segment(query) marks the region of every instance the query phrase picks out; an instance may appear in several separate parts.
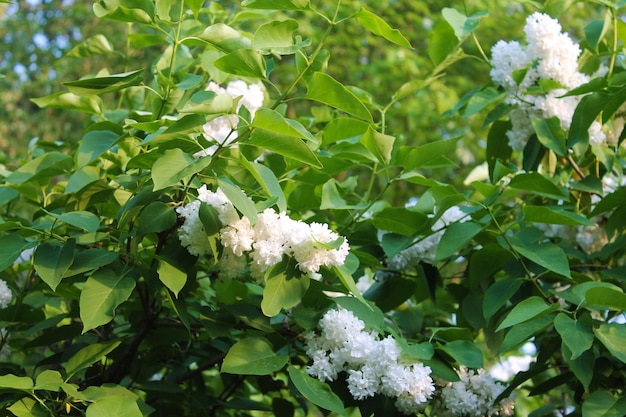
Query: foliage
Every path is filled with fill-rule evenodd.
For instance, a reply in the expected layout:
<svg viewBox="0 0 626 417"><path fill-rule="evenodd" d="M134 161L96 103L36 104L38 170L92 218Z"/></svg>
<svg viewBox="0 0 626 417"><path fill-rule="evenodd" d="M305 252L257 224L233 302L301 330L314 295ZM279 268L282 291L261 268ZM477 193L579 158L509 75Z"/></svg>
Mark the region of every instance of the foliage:
<svg viewBox="0 0 626 417"><path fill-rule="evenodd" d="M441 415L441 403L457 384L484 375L485 369L531 340L536 348L530 367L511 378L497 400L505 400L515 390L518 415L568 415L588 417L626 414L623 385L626 368L624 270L625 239L623 171L624 23L618 19L622 2L584 2L600 18L584 26L580 69L590 80L559 95L580 97L568 127L543 114L533 113L531 136L521 151L512 150L507 141L516 106L503 86L483 78L464 81L474 87L439 120L442 126L455 117L455 129L483 123L487 158L470 173L458 168L456 153L467 149L462 138L446 136L420 144L410 140L416 119L403 119L436 87L471 63L488 72L494 65L479 42L480 28L501 12L443 7L425 45L407 37L400 19L389 25L384 13L357 1L247 0L239 4L183 0L97 0L92 7L97 19L126 26L123 69L106 59L113 36L89 37L68 54L99 67L62 82L64 89L31 99L36 106L66 114L82 113L87 121L79 141L34 142L28 160L0 172L0 276L13 292L1 314L0 402L8 415L278 415L396 415L405 410L384 395L355 399L347 367L364 364L345 360L335 378L313 378L310 371L312 339L329 310L350 311L358 323L384 340L395 340L399 361L431 375L441 387L419 412L424 415ZM386 52L414 58L428 70L412 69L411 59L394 73L378 88L367 75L377 71L379 49L358 73L340 73L347 52L334 47L346 30L386 44ZM577 13L568 1L550 1L535 6L554 17ZM563 86L543 79L520 93L545 97ZM588 128L599 122L609 141L590 145ZM516 85L540 64L533 62L513 72Z"/></svg>

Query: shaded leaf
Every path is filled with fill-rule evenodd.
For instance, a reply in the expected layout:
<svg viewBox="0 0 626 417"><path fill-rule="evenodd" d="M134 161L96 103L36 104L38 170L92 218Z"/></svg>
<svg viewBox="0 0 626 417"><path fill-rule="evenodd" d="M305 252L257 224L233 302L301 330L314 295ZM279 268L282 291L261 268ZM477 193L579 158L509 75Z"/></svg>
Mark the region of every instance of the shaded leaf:
<svg viewBox="0 0 626 417"><path fill-rule="evenodd" d="M36 249L33 255L33 261L34 267L37 273L46 284L54 291L61 281L67 271L73 262L74 256L75 241L71 239L61 246L52 244L45 242L39 245Z"/></svg>
<svg viewBox="0 0 626 417"><path fill-rule="evenodd" d="M121 341L111 341L113 342L97 343L89 345L81 349L72 356L67 362L65 368L68 379L81 369L87 368L100 360L120 345Z"/></svg>
<svg viewBox="0 0 626 417"><path fill-rule="evenodd" d="M75 81L65 82L64 85L69 89L71 93L81 96L97 95L117 91L128 87L140 85L143 81L143 69L123 73L100 77L86 78Z"/></svg>
<svg viewBox="0 0 626 417"><path fill-rule="evenodd" d="M504 329L524 322L546 313L552 311L554 306L547 305L543 299L537 296L531 296L514 306L497 328L496 332Z"/></svg>

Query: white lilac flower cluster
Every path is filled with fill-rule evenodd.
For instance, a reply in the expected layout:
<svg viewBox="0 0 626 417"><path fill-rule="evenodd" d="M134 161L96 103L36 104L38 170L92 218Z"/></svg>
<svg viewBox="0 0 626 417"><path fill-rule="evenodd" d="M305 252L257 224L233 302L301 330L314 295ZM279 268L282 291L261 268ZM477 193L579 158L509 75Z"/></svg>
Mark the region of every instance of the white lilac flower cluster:
<svg viewBox="0 0 626 417"><path fill-rule="evenodd" d="M446 210L434 224L431 228L433 234L426 236L402 251L393 257L388 264L389 269L399 271L404 270L412 265L416 265L420 260L425 261L430 263L434 262L437 248L447 226L456 222L463 222L469 219L468 215L461 210L458 206L453 206Z"/></svg>
<svg viewBox="0 0 626 417"><path fill-rule="evenodd" d="M257 222L253 225L246 216L241 217L231 202L219 188L213 193L204 185L198 189L198 199L176 209L177 213L185 219L178 231L179 239L192 255L202 255L212 253L210 238L206 233L199 216L200 207L203 202L215 208L222 226L219 232L224 251L219 262L220 270L225 277L235 277L248 267L252 276L260 279L268 269L281 261L285 255L295 259L300 270L314 278L319 278L319 271L322 266L330 267L343 265L349 252L349 245L346 239L329 229L328 225L320 223L307 223L291 219L285 212L278 213L270 207L259 214Z"/></svg>
<svg viewBox="0 0 626 417"><path fill-rule="evenodd" d="M0 279L0 309L2 309L7 308L10 303L12 299L12 293L7 284L5 281Z"/></svg>
<svg viewBox="0 0 626 417"><path fill-rule="evenodd" d="M312 365L306 370L309 374L323 381L334 381L342 371L347 374L346 380L349 391L355 399L359 400L371 397L378 393L396 399L396 406L402 413L411 414L423 411L435 390L434 383L430 375L431 369L420 363L407 363L403 361L401 348L390 335L381 340L378 333L366 330L365 323L348 310L342 309L330 309L319 322L321 334L309 333L305 336L307 344L306 353L312 360Z"/></svg>
<svg viewBox="0 0 626 417"><path fill-rule="evenodd" d="M492 376L483 370L471 370L462 366L459 371L459 381L446 383L440 391L438 399L434 402L432 414L441 417L456 417L460 416L473 417L512 416L514 412L514 398L511 396L495 404L496 398L504 391L505 387L497 382Z"/></svg>
<svg viewBox="0 0 626 417"><path fill-rule="evenodd" d="M2 309L7 308L11 301L13 296L11 291L5 281L0 279L0 308ZM7 343L8 334L5 328L0 328L0 344L2 347L0 350L0 359L5 359L9 357L11 353L11 351Z"/></svg>
<svg viewBox="0 0 626 417"><path fill-rule="evenodd" d="M528 139L534 132L531 122L532 117L550 118L556 116L560 121L562 129L566 131L570 128L572 117L582 96L559 97L568 91L589 81L589 77L578 71L578 58L582 49L565 33L561 33L561 27L558 21L545 14L537 12L528 17L524 28L527 42L526 49L517 41L506 42L501 40L494 45L491 60L492 68L490 74L493 81L504 89L507 94L505 101L515 107L510 113L512 129L507 132L510 146L515 150L522 150L526 144ZM600 145L607 140L600 123L595 121L589 129L589 142L593 145ZM537 93L528 89L537 85L540 80L550 80L561 86L543 94Z"/></svg>
<svg viewBox="0 0 626 417"><path fill-rule="evenodd" d="M207 87L206 91L212 91L219 95L225 94L230 96L234 99L238 99L236 110L238 111L243 106L247 109L252 118L256 111L263 105L264 99L264 93L259 84L253 84L249 85L239 79L228 83L225 89L221 87L212 80ZM237 114L217 116L203 126L205 139L217 145L212 145L194 155L196 157L209 156L213 155L219 146L228 146L238 137L236 129L239 121Z"/></svg>

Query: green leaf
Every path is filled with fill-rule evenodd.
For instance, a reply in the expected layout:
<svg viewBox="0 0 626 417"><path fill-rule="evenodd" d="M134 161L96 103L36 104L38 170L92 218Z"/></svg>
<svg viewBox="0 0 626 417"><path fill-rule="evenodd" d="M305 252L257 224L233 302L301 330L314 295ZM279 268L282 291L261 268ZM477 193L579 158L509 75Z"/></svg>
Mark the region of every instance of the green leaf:
<svg viewBox="0 0 626 417"><path fill-rule="evenodd" d="M537 296L531 296L514 306L497 328L496 332L504 329L530 320L540 315L542 315L554 310L554 306L547 305L543 299Z"/></svg>
<svg viewBox="0 0 626 417"><path fill-rule="evenodd" d="M260 26L255 33L252 42L253 48L267 54L288 55L293 54L304 47L310 45L310 40L295 42L293 35L299 26L298 21L292 19L288 19L281 21L271 21Z"/></svg>
<svg viewBox="0 0 626 417"><path fill-rule="evenodd" d="M73 162L70 156L57 152L48 152L24 164L6 178L6 182L10 184L22 184L29 181L34 181L43 178L48 178L65 173L73 168Z"/></svg>
<svg viewBox="0 0 626 417"><path fill-rule="evenodd" d="M585 38L590 48L596 52L598 52L598 46L601 40L604 36L609 28L611 24L606 25L607 21L603 21L595 20L597 21L592 21L587 24L584 29L585 34Z"/></svg>
<svg viewBox="0 0 626 417"><path fill-rule="evenodd" d="M143 75L144 69L132 71L101 77L85 78L77 81L65 82L64 85L68 88L70 92L79 96L84 96L97 95L117 91L128 87L140 85L143 81Z"/></svg>
<svg viewBox="0 0 626 417"><path fill-rule="evenodd" d="M45 390L57 392L61 386L64 382L62 376L58 371L52 370L45 370L37 375L35 384L34 389L39 390Z"/></svg>
<svg viewBox="0 0 626 417"><path fill-rule="evenodd" d="M312 150L308 147L304 141L297 137L289 136L265 129L255 128L252 133L250 139L242 143L259 147L259 148L270 151L294 160L299 161L317 168L322 168L322 164Z"/></svg>
<svg viewBox="0 0 626 417"><path fill-rule="evenodd" d="M221 372L242 375L268 375L283 368L289 359L289 355L277 355L274 351L272 346L265 338L257 337L252 337L238 340L229 350L222 364Z"/></svg>
<svg viewBox="0 0 626 417"><path fill-rule="evenodd" d="M211 158L201 158L196 160L178 148L166 150L163 156L156 160L152 167L151 174L154 185L153 191L158 191L177 184L181 181L201 171L211 163Z"/></svg>
<svg viewBox="0 0 626 417"><path fill-rule="evenodd" d="M164 130L159 130L154 133L147 136L140 144L143 145L148 144L155 145L165 143L174 138L186 137L190 134L200 132L202 129L202 125L206 124L206 116L201 114L188 114L176 121Z"/></svg>
<svg viewBox="0 0 626 417"><path fill-rule="evenodd" d="M582 384L587 392L593 378L596 358L592 350L587 350L575 359L571 359L572 353L564 343L562 346L562 353L565 360L570 369Z"/></svg>
<svg viewBox="0 0 626 417"><path fill-rule="evenodd" d="M73 58L84 58L93 56L106 54L114 52L113 46L111 44L105 36L101 34L96 35L88 38L81 42L70 50L65 56Z"/></svg>
<svg viewBox="0 0 626 417"><path fill-rule="evenodd" d="M287 201L281 186L276 176L272 170L264 165L257 163L250 164L257 175L253 174L269 198L270 197L277 197L277 201L276 204L280 212L287 212Z"/></svg>
<svg viewBox="0 0 626 417"><path fill-rule="evenodd" d="M439 348L449 354L455 361L470 368L483 368L484 365L483 360L482 351L472 342L464 340L454 340L456 341L449 342Z"/></svg>
<svg viewBox="0 0 626 417"><path fill-rule="evenodd" d="M353 205L344 200L339 191L337 187L337 181L333 178L324 183L322 189L321 204L319 208L323 210L330 209L350 209L363 208L366 206L363 204L357 204Z"/></svg>
<svg viewBox="0 0 626 417"><path fill-rule="evenodd" d="M431 60L436 67L446 63L446 58L453 55L451 54L458 49L459 43L453 28L446 20L440 20L434 27L432 30L427 49L428 54Z"/></svg>
<svg viewBox="0 0 626 417"><path fill-rule="evenodd" d="M18 234L8 234L0 237L0 271L2 271L9 267L19 258L23 251L32 247L36 245L35 244L26 240Z"/></svg>
<svg viewBox="0 0 626 417"><path fill-rule="evenodd" d="M237 49L221 57L214 61L215 67L224 72L235 75L257 78L266 78L266 64L264 59L260 52L248 49Z"/></svg>
<svg viewBox="0 0 626 417"><path fill-rule="evenodd" d="M611 310L622 311L626 310L626 295L619 289L600 287L594 287L596 288L591 288L585 292L585 299L588 306L599 306Z"/></svg>
<svg viewBox="0 0 626 417"><path fill-rule="evenodd" d="M18 417L50 417L49 410L46 410L40 403L36 402L33 398L29 397L24 397L19 400L7 408L11 413Z"/></svg>
<svg viewBox="0 0 626 417"><path fill-rule="evenodd" d="M104 0L93 4L93 11L96 16L100 18L104 17L113 20L125 22L133 22L145 24L149 24L152 23L154 12L154 4L152 1L144 0L137 0L127 1L123 0L115 1L108 1Z"/></svg>
<svg viewBox="0 0 626 417"><path fill-rule="evenodd" d="M524 220L532 222L550 224L557 224L573 226L595 226L595 223L592 222L585 217L575 213L568 211L562 207L558 206L539 206L529 205L523 207L524 216Z"/></svg>
<svg viewBox="0 0 626 417"><path fill-rule="evenodd" d="M590 394L584 401L582 405L582 417L621 417L626 415L626 402L623 397L616 397L608 391L600 389Z"/></svg>
<svg viewBox="0 0 626 417"><path fill-rule="evenodd" d="M219 218L219 214L215 208L207 203L201 202L199 210L199 217L201 221L204 228L205 232L209 237L219 232L223 226Z"/></svg>
<svg viewBox="0 0 626 417"><path fill-rule="evenodd" d="M66 381L70 379L76 372L89 367L100 360L115 349L116 347L120 345L121 341L111 341L113 342L97 343L89 345L81 349L72 356L67 362L65 368L67 377Z"/></svg>
<svg viewBox="0 0 626 417"><path fill-rule="evenodd" d="M97 399L87 407L86 413L86 417L143 417L144 415L138 405L137 400L129 396L123 395L112 395Z"/></svg>
<svg viewBox="0 0 626 417"><path fill-rule="evenodd" d="M41 108L58 108L68 110L75 110L93 114L100 115L103 113L103 104L101 99L96 96L79 96L70 92L62 91L43 97L30 99L31 101Z"/></svg>
<svg viewBox="0 0 626 417"><path fill-rule="evenodd" d="M361 138L360 141L383 165L388 165L391 159L391 155L393 147L395 141L395 137L380 133L370 126Z"/></svg>
<svg viewBox="0 0 626 417"><path fill-rule="evenodd" d="M162 20L167 21L171 21L170 13L176 1L177 0L156 0L155 4L156 8L156 15Z"/></svg>
<svg viewBox="0 0 626 417"><path fill-rule="evenodd" d="M429 218L424 214L403 208L388 207L378 212L373 216L372 221L378 229L404 235L411 236L415 234L428 222Z"/></svg>
<svg viewBox="0 0 626 417"><path fill-rule="evenodd" d="M158 201L152 202L142 209L140 214L137 219L137 233L142 236L151 233L158 233L167 230L176 224L177 218L176 214L173 208L162 202Z"/></svg>
<svg viewBox="0 0 626 417"><path fill-rule="evenodd" d="M340 266L334 266L333 270L336 274L346 289L350 290L350 293L366 305L369 305L367 301L363 297L361 293L356 286L354 279L348 269L344 264Z"/></svg>
<svg viewBox="0 0 626 417"><path fill-rule="evenodd" d="M523 281L522 279L504 279L494 283L494 284L489 287L485 293L483 304L483 314L486 319L490 319L502 306L506 304L522 285Z"/></svg>
<svg viewBox="0 0 626 417"><path fill-rule="evenodd" d="M590 349L594 340L594 336L591 327L572 318L563 313L559 313L554 320L554 327L561 336L563 342L571 353L571 357L568 359L575 359L581 356L586 351Z"/></svg>
<svg viewBox="0 0 626 417"><path fill-rule="evenodd" d="M20 196L19 192L7 186L0 186L0 207L1 207L9 203Z"/></svg>
<svg viewBox="0 0 626 417"><path fill-rule="evenodd" d="M461 222L453 223L447 226L442 237L441 238L436 250L435 262L437 262L447 258L453 255L466 244L472 240L477 234L481 232L483 227L479 224L469 221Z"/></svg>
<svg viewBox="0 0 626 417"><path fill-rule="evenodd" d="M275 268L280 270L276 271L271 270L267 273L271 276L266 279L266 283L263 292L263 298L261 304L261 308L264 314L269 317L273 317L280 313L282 309L287 309L296 305L301 301L309 286L310 277L304 274L299 277L293 277L289 278L285 272L279 269L281 264L278 264Z"/></svg>
<svg viewBox="0 0 626 417"><path fill-rule="evenodd" d="M507 331L505 336L499 349L500 353L508 352L515 348L517 348L524 343L541 332L553 323L554 317L554 313L550 314L542 315L535 318L513 326Z"/></svg>
<svg viewBox="0 0 626 417"><path fill-rule="evenodd" d="M176 297L185 285L187 281L187 273L180 269L176 266L163 259L160 259L158 265L157 271L160 281L169 289L173 292Z"/></svg>
<svg viewBox="0 0 626 417"><path fill-rule="evenodd" d="M448 139L429 143L415 147L405 148L405 157L402 165L405 171L409 171L421 168L444 155L448 155L453 152L459 147L458 142L460 138Z"/></svg>
<svg viewBox="0 0 626 417"><path fill-rule="evenodd" d="M319 72L315 72L307 82L307 92L304 98L323 103L371 123L373 123L373 119L370 112L354 93L330 76L324 73Z"/></svg>
<svg viewBox="0 0 626 417"><path fill-rule="evenodd" d="M510 189L511 188L517 189L556 200L568 200L568 195L567 191L559 187L541 174L537 172L530 172L528 173L524 173L518 174L513 178L509 184Z"/></svg>
<svg viewBox="0 0 626 417"><path fill-rule="evenodd" d="M498 182L503 175L499 173L498 167L502 165L502 161L508 161L512 154L512 148L508 145L508 140L505 133L511 129L511 123L508 121L495 121L489 131L487 139L486 157L489 169L489 177L494 184Z"/></svg>
<svg viewBox="0 0 626 417"><path fill-rule="evenodd" d="M81 251L75 254L73 263L67 272L65 276L71 276L86 272L93 271L99 268L110 264L118 258L118 253L106 250L107 249L99 249L95 248Z"/></svg>
<svg viewBox="0 0 626 417"><path fill-rule="evenodd" d="M502 97L502 93L492 87L488 87L471 96L468 101L465 109L463 113L463 117L467 118L473 115L478 113L484 109L491 104L498 101Z"/></svg>
<svg viewBox="0 0 626 417"><path fill-rule="evenodd" d="M355 15L360 25L375 34L383 37L389 41L406 48L411 48L411 45L407 39L403 36L399 30L391 28L388 23L377 15L362 7Z"/></svg>
<svg viewBox="0 0 626 417"><path fill-rule="evenodd" d="M289 376L291 381L297 389L303 396L316 405L324 409L336 412L341 415L345 415L345 412L343 404L341 400L331 389L327 384L309 376L303 371L298 369L293 366L289 366L288 369Z"/></svg>
<svg viewBox="0 0 626 417"><path fill-rule="evenodd" d="M237 210L247 217L252 225L256 223L258 218L256 206L255 206L253 201L237 186L225 178L218 178L218 186Z"/></svg>
<svg viewBox="0 0 626 417"><path fill-rule="evenodd" d="M65 194L75 193L83 189L89 185L94 183L101 179L101 170L99 167L89 166L85 166L78 169L69 177L65 190Z"/></svg>
<svg viewBox="0 0 626 417"><path fill-rule="evenodd" d="M509 241L515 251L535 263L549 270L569 278L571 278L571 273L567 256L562 248L549 242L536 242L519 235L515 236L510 236Z"/></svg>
<svg viewBox="0 0 626 417"><path fill-rule="evenodd" d="M453 29L458 40L461 41L478 27L479 23L479 19L487 15L488 11L482 11L468 17L454 9L450 8L445 8L441 11L443 16Z"/></svg>
<svg viewBox="0 0 626 417"><path fill-rule="evenodd" d="M49 213L51 216L65 223L80 229L82 229L90 233L94 233L97 232L100 226L100 221L97 215L87 211L75 211L59 214L53 213Z"/></svg>
<svg viewBox="0 0 626 417"><path fill-rule="evenodd" d="M61 281L67 271L73 262L74 256L75 241L70 239L62 246L56 245L46 242L39 245L36 249L33 256L34 267L36 272L47 285L54 291Z"/></svg>
<svg viewBox="0 0 626 417"><path fill-rule="evenodd" d="M251 40L244 36L238 31L229 26L222 23L218 23L213 25L208 26L199 37L215 46L225 52L232 52L238 49L250 49L252 45Z"/></svg>
<svg viewBox="0 0 626 417"><path fill-rule="evenodd" d="M129 298L135 286L135 279L124 275L120 275L111 269L105 268L97 271L88 278L82 291L80 297L80 316L83 323L83 333L89 330L109 322L113 319L115 310L118 306Z"/></svg>
<svg viewBox="0 0 626 417"><path fill-rule="evenodd" d="M626 363L626 326L618 323L603 323L596 329L594 331L596 338L608 349L611 354L624 363Z"/></svg>
<svg viewBox="0 0 626 417"><path fill-rule="evenodd" d="M385 321L385 316L379 308L364 300L356 297L348 296L343 296L341 297L334 297L333 300L336 304L347 310L351 311L355 316L364 322L368 329L378 331L382 331Z"/></svg>
<svg viewBox="0 0 626 417"><path fill-rule="evenodd" d="M309 4L309 0L245 0L241 3L243 7L254 8L258 9L281 10L303 10L307 8Z"/></svg>
<svg viewBox="0 0 626 417"><path fill-rule="evenodd" d="M30 391L34 386L33 380L29 377L23 376L18 376L11 374L8 374L0 376L0 388L18 390L26 391Z"/></svg>
<svg viewBox="0 0 626 417"><path fill-rule="evenodd" d="M285 118L279 113L277 111L265 108L260 108L255 114L252 124L253 127L259 128L274 132L282 135L310 140L310 141L314 143L318 141L302 124L294 120Z"/></svg>
<svg viewBox="0 0 626 417"><path fill-rule="evenodd" d="M587 143L589 135L588 134L588 129L602 111L607 101L607 94L602 92L594 92L584 96L579 103L572 117L571 125L569 130L567 143L569 148L573 147L576 143Z"/></svg>
<svg viewBox="0 0 626 417"><path fill-rule="evenodd" d="M77 158L77 168L81 168L91 163L112 147L120 137L118 134L109 130L92 130L84 135L79 145L76 158Z"/></svg>
<svg viewBox="0 0 626 417"><path fill-rule="evenodd" d="M565 156L567 152L565 133L561 127L560 121L558 117L555 116L548 119L543 118L533 117L531 120L533 127L537 135L539 142L559 156Z"/></svg>

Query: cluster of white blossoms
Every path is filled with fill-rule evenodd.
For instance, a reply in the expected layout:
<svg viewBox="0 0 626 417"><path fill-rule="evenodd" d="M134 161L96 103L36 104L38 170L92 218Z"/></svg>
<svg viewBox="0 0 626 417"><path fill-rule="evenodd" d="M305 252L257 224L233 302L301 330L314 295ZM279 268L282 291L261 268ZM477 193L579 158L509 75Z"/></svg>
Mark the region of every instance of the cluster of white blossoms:
<svg viewBox="0 0 626 417"><path fill-rule="evenodd" d="M241 217L231 202L219 188L213 193L204 185L198 189L198 199L176 209L178 214L185 219L178 231L180 241L192 255L200 255L212 253L210 240L199 217L199 212L202 201L211 206L217 211L222 227L219 232L221 244L225 248L219 263L221 271L226 277L235 277L248 267L252 276L260 279L269 268L279 263L285 255L295 259L300 270L314 278L319 278L319 271L322 266L330 267L343 265L349 252L349 245L346 239L329 229L328 225L319 223L307 223L291 219L285 212L278 213L270 207L259 214L257 222L253 225L246 216Z"/></svg>
<svg viewBox="0 0 626 417"><path fill-rule="evenodd" d="M434 402L432 415L440 417L456 417L460 416L471 417L512 416L514 412L514 398L511 396L495 404L496 398L504 391L505 386L499 383L488 373L483 370L471 370L462 366L459 371L459 381L446 383L441 390L438 400Z"/></svg>
<svg viewBox="0 0 626 417"><path fill-rule="evenodd" d="M393 257L388 264L389 269L398 271L405 270L410 267L416 265L420 260L432 263L435 258L437 248L447 226L456 222L463 222L469 220L469 216L465 213L457 206L453 206L446 210L434 224L431 228L433 233L419 240Z"/></svg>
<svg viewBox="0 0 626 417"><path fill-rule="evenodd" d="M306 370L309 374L323 381L334 381L341 372L345 372L348 389L355 399L360 400L380 394L396 399L396 406L402 413L413 414L424 410L435 389L433 380L430 376L431 369L420 363L407 363L403 361L401 348L393 338L389 336L381 340L376 332L367 330L364 322L345 309L330 309L318 323L322 334L311 332L305 335L307 344L306 353L312 360L312 365Z"/></svg>
<svg viewBox="0 0 626 417"><path fill-rule="evenodd" d="M13 297L12 293L5 281L0 279L0 309L7 308L11 302ZM11 353L11 351L7 343L8 334L5 328L0 328L0 344L2 347L0 350L0 359L5 359L9 357Z"/></svg>
<svg viewBox="0 0 626 417"><path fill-rule="evenodd" d="M494 45L491 60L492 68L490 74L493 81L504 88L507 95L506 102L515 106L510 113L512 129L507 132L510 146L515 150L522 150L526 144L529 137L534 131L531 121L532 117L550 118L556 116L559 120L562 128L565 132L570 128L572 117L582 96L560 97L568 91L589 81L589 77L578 71L578 58L582 49L565 33L561 33L561 27L558 21L545 14L537 12L528 17L524 28L527 42L526 49L517 41L506 42L501 40ZM595 121L589 129L589 143L598 146L607 140L600 123ZM556 82L560 87L543 94L528 89L537 85L541 79Z"/></svg>
<svg viewBox="0 0 626 417"><path fill-rule="evenodd" d="M235 114L216 116L203 126L205 139L217 145L212 145L194 155L196 157L209 156L213 155L219 146L227 146L237 139L237 126L240 118ZM264 99L264 93L259 84L253 84L249 85L239 79L228 83L226 88L222 88L216 83L211 81L207 87L206 91L212 91L219 95L226 94L230 96L234 99L238 99L236 110L238 111L243 106L247 109L252 118L256 111L263 105Z"/></svg>

